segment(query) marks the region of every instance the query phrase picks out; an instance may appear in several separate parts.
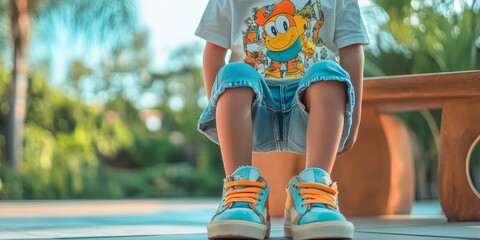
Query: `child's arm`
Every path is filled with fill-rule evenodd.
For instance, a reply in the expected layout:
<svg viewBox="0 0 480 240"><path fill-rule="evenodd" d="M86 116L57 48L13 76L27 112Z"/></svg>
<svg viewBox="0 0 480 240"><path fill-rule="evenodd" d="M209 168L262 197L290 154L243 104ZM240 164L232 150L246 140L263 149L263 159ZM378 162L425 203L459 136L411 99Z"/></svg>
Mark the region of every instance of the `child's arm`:
<svg viewBox="0 0 480 240"><path fill-rule="evenodd" d="M211 93L212 88L217 74L221 67L225 65L225 58L227 50L224 48L209 42L207 42L205 47L203 59L204 71L203 69L205 88L208 99L210 99Z"/></svg>
<svg viewBox="0 0 480 240"><path fill-rule="evenodd" d="M358 44L355 44L339 49L340 59L340 64L349 74L353 85L355 90L355 104L354 111L352 117L352 125L350 135L346 142L345 147L343 151L337 154L337 156L341 156L350 150L355 142L357 138L360 121L362 104L363 82L364 56L362 45Z"/></svg>

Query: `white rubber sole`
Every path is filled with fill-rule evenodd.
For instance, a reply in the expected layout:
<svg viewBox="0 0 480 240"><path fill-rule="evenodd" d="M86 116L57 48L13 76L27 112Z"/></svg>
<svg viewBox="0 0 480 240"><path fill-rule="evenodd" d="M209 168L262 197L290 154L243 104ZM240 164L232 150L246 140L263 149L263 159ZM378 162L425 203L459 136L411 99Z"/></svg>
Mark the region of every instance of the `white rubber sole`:
<svg viewBox="0 0 480 240"><path fill-rule="evenodd" d="M317 222L299 225L293 225L288 221L284 221L284 233L285 237L290 237L294 240L313 239L346 238L353 239L354 227L352 223L348 221L331 221Z"/></svg>
<svg viewBox="0 0 480 240"><path fill-rule="evenodd" d="M208 238L237 239L261 239L268 238L270 234L270 225L266 225L242 220L218 220L220 221L210 222L207 227Z"/></svg>

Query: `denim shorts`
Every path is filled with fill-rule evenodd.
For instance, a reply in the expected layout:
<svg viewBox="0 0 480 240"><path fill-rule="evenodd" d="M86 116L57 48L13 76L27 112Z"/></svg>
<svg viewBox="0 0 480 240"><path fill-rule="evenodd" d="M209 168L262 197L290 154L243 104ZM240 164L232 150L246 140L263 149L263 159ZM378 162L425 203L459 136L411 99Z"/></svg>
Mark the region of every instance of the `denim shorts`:
<svg viewBox="0 0 480 240"><path fill-rule="evenodd" d="M253 147L252 151L258 152L279 151L286 151L298 153L306 153L306 130L309 116L301 100L306 89L313 83L320 81L337 81L344 82L347 87L347 96L345 117L343 130L338 150L339 152L343 150L346 140L349 136L352 123L352 114L355 102L354 89L348 74L339 64L333 61L326 60L315 63L307 70L303 77L283 80L264 78L252 67L245 63L231 63L224 66L219 72L212 89L211 99L201 115L198 124L198 130L218 145L218 139L216 123L216 106L220 95L228 88L249 87L254 91L255 97L252 105Z"/></svg>

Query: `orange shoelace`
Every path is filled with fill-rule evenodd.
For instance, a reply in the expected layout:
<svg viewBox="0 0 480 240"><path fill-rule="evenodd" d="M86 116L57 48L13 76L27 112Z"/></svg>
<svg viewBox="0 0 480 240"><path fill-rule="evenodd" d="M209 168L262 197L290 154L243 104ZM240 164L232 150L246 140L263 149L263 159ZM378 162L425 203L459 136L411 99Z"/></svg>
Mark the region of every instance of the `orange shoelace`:
<svg viewBox="0 0 480 240"><path fill-rule="evenodd" d="M253 204L258 205L258 200L261 198L257 195L262 193L259 188L266 188L265 184L258 182L246 180L238 180L236 181L228 182L224 187L227 191L227 192L223 206L225 206L231 203L240 202L248 202ZM240 189L229 189L238 186L245 187Z"/></svg>
<svg viewBox="0 0 480 240"><path fill-rule="evenodd" d="M333 188L317 183L298 183L297 187L301 189L299 193L302 197L303 200L307 200L302 204L302 206L310 204L317 203L329 205L333 207L333 208L337 208L335 201L335 197L338 191Z"/></svg>

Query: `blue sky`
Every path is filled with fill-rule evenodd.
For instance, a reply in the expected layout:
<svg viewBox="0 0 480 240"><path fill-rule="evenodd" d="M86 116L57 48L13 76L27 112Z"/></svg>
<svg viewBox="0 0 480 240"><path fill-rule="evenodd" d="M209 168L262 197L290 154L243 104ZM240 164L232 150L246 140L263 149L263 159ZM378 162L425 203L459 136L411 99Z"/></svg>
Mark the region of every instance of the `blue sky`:
<svg viewBox="0 0 480 240"><path fill-rule="evenodd" d="M142 23L150 30L150 43L152 47L153 55L152 69L160 69L164 68L170 51L181 45L197 43L203 44L203 41L193 34L206 6L209 0L185 0L181 1L173 0L138 0L140 14Z"/></svg>

